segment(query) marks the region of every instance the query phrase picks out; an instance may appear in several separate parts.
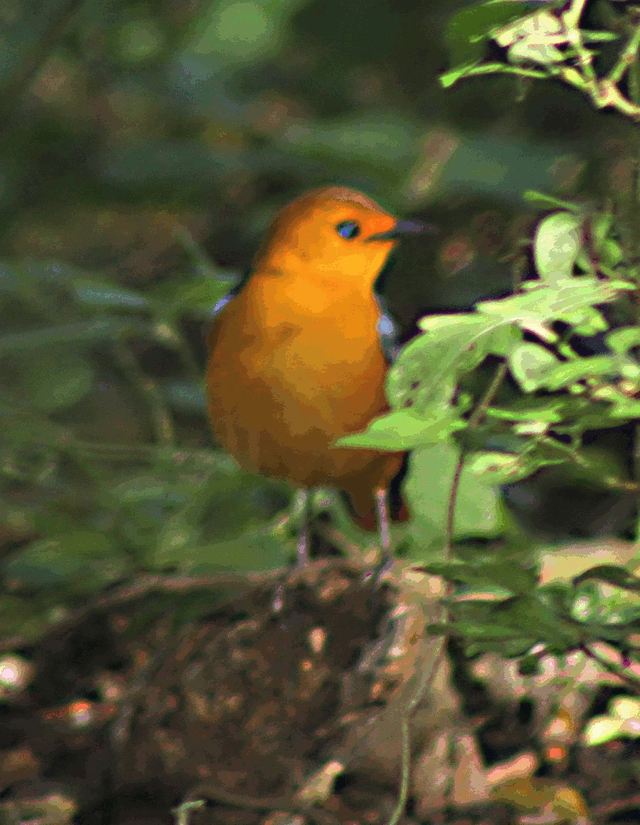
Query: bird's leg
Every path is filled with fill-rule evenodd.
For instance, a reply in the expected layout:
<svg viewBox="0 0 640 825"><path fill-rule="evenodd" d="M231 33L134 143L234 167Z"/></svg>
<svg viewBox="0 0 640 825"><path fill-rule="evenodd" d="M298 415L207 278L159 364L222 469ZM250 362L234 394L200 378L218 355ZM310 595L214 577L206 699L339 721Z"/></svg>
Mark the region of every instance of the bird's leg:
<svg viewBox="0 0 640 825"><path fill-rule="evenodd" d="M374 573L373 580L374 585L378 585L386 573L390 571L393 565L394 559L391 548L390 527L390 514L387 490L386 488L380 488L375 490L375 496L376 510L381 551L381 556L380 561Z"/></svg>
<svg viewBox="0 0 640 825"><path fill-rule="evenodd" d="M301 522L297 545L296 562L293 571L294 573L303 569L309 561L309 554L311 533L310 528L312 495L311 490L305 488L300 492L301 504ZM280 613L284 607L284 597L286 579L278 582L272 602L272 609L274 613Z"/></svg>
<svg viewBox="0 0 640 825"><path fill-rule="evenodd" d="M386 564L392 559L390 536L390 516L388 503L387 490L384 488L380 488L375 491L376 512L381 548L381 563Z"/></svg>
<svg viewBox="0 0 640 825"><path fill-rule="evenodd" d="M301 569L309 562L310 536L311 509L312 497L312 492L306 487L302 493L302 503L301 526L297 546L297 550L296 569Z"/></svg>
<svg viewBox="0 0 640 825"><path fill-rule="evenodd" d="M364 580L370 582L374 587L379 584L386 573L389 572L393 564L393 555L391 551L390 526L390 517L387 492L386 488L380 488L375 490L374 495L375 499L378 533L380 541L381 557L379 562L374 570L364 575Z"/></svg>

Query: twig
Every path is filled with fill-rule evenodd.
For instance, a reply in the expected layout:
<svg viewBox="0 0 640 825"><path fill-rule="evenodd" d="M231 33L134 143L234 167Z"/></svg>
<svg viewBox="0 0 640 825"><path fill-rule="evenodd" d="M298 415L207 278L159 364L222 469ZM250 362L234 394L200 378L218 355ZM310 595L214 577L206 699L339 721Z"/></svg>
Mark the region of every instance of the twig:
<svg viewBox="0 0 640 825"><path fill-rule="evenodd" d="M435 658L431 670L423 669L417 684L417 688L409 699L402 715L400 727L401 733L401 780L397 803L391 816L386 825L396 825L405 809L408 799L410 780L410 725L412 716L424 695L432 683L442 662L446 646L446 640L444 637L440 642L440 648Z"/></svg>
<svg viewBox="0 0 640 825"><path fill-rule="evenodd" d="M585 46L579 23L587 0L574 0L561 16L567 44L571 46L576 57L577 67L566 63L552 63L538 69L532 69L522 65L499 64L494 62L478 66L472 66L458 73L454 71L448 85L463 77L497 73L515 74L520 76L540 79L558 78L588 96L595 107L599 109L609 107L613 108L634 121L640 120L640 102L625 96L617 85L622 79L629 68L635 65L637 58L637 50L640 43L640 25L635 27L632 34L613 67L604 77L598 78L593 65L593 53Z"/></svg>
<svg viewBox="0 0 640 825"><path fill-rule="evenodd" d="M606 80L617 85L629 68L636 60L637 52L640 45L640 23L635 28L632 35L614 65L606 76ZM633 94L631 96L633 101Z"/></svg>
<svg viewBox="0 0 640 825"><path fill-rule="evenodd" d="M640 679L631 675L627 669L609 661L595 652L584 643L580 648L587 656L595 661L609 672L617 676L633 689L636 694L640 694Z"/></svg>
<svg viewBox="0 0 640 825"><path fill-rule="evenodd" d="M629 808L640 808L640 794L636 794L629 797L612 801L595 807L591 811L593 816L603 820L611 815L625 810Z"/></svg>
<svg viewBox="0 0 640 825"><path fill-rule="evenodd" d="M262 573L223 572L213 576L147 576L105 594L98 596L54 622L41 634L41 638L53 632L63 632L79 623L93 613L110 609L153 594L186 593L202 589L231 586L248 588L263 585L271 585L283 572L282 568ZM17 635L0 641L0 653L25 647L31 647L38 642L24 635ZM218 603L213 606L217 609L222 605Z"/></svg>
<svg viewBox="0 0 640 825"><path fill-rule="evenodd" d="M338 820L329 812L302 802L289 795L266 797L258 797L231 792L216 785L206 783L202 783L190 791L187 798L176 811L185 805L193 805L193 802L203 799L209 799L227 805L247 809L258 810L285 811L301 813L323 825L338 825Z"/></svg>

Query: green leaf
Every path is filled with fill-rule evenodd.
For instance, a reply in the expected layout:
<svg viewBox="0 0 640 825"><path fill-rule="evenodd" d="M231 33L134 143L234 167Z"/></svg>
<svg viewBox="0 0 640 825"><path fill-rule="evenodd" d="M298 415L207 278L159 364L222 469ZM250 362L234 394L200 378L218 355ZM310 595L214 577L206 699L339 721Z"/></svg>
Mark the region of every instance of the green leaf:
<svg viewBox="0 0 640 825"><path fill-rule="evenodd" d="M591 216L590 221L590 229L596 251L597 253L608 236L613 224L613 213L610 211L599 212Z"/></svg>
<svg viewBox="0 0 640 825"><path fill-rule="evenodd" d="M472 73L474 68L478 66L478 62L474 62L458 66L451 70L440 75L439 80L443 88L448 88L454 85L460 79Z"/></svg>
<svg viewBox="0 0 640 825"><path fill-rule="evenodd" d="M185 558L193 559L192 549L197 546L201 539L201 531L194 521L192 513L187 510L178 512L165 521L153 546L145 555L145 561L156 570L181 565Z"/></svg>
<svg viewBox="0 0 640 825"><path fill-rule="evenodd" d="M545 209L554 208L563 209L580 215L582 212L581 208L578 204L574 204L570 202L560 200L547 194L532 190L528 190L523 193L523 198L530 203L537 205Z"/></svg>
<svg viewBox="0 0 640 825"><path fill-rule="evenodd" d="M640 401L633 399L624 398L619 396L612 396L610 400L613 405L607 412L607 415L618 422L624 419L633 420L640 418ZM585 429L591 428L591 423Z"/></svg>
<svg viewBox="0 0 640 825"><path fill-rule="evenodd" d="M0 420L4 435L18 446L32 442L37 442L45 446L56 448L67 447L73 440L71 431L30 410L16 409L0 406Z"/></svg>
<svg viewBox="0 0 640 825"><path fill-rule="evenodd" d="M192 29L194 34L186 46L183 58L189 60L206 60L210 74L214 68L219 73L227 66L231 67L251 63L257 63L280 49L285 40L290 19L303 0L281 0L277 3L267 0L219 0L221 1L203 6L204 12Z"/></svg>
<svg viewBox="0 0 640 825"><path fill-rule="evenodd" d="M538 335L548 341L555 341L558 337L547 327L551 320L562 320L575 326L584 323L588 325L593 318L591 311L595 305L614 301L620 291L633 289L632 285L623 281L604 281L588 276L564 278L552 284L541 281L526 282L521 286L524 292L501 299L480 302L475 306L478 313L498 319L504 324L515 324Z"/></svg>
<svg viewBox="0 0 640 825"><path fill-rule="evenodd" d="M585 571L573 579L573 585L577 586L583 582L591 580L599 581L619 588L633 592L640 593L640 578L633 575L623 567L612 565L599 565Z"/></svg>
<svg viewBox="0 0 640 825"><path fill-rule="evenodd" d="M580 34L585 42L608 42L619 39L620 35L610 31L593 31L582 29Z"/></svg>
<svg viewBox="0 0 640 825"><path fill-rule="evenodd" d="M538 639L561 649L568 649L578 646L580 642L581 629L573 624L565 620L550 609L549 605L545 604L534 595L528 597L523 596L498 605L492 613L492 617L502 625L510 626L519 631L524 635L529 633L533 630Z"/></svg>
<svg viewBox="0 0 640 825"><path fill-rule="evenodd" d="M208 314L219 300L230 292L239 281L239 277L224 277L209 265L205 275L206 260L200 257L194 262L203 273L200 277L193 277L183 280L167 281L156 284L149 292L155 305L162 315L173 317L186 311L195 311ZM196 254L190 249L191 254Z"/></svg>
<svg viewBox="0 0 640 825"><path fill-rule="evenodd" d="M393 119L386 115L374 116L349 116L330 121L319 121L311 123L306 127L287 130L282 139L290 148L306 155L321 156L359 163L374 163L378 166L409 168L408 160L414 156L421 129L417 122L409 119L402 119L396 114Z"/></svg>
<svg viewBox="0 0 640 825"><path fill-rule="evenodd" d="M451 487L459 455L459 448L450 442L444 442L436 445L416 449L411 455L408 476L404 486L404 492L412 518L411 529L422 547L442 542L445 538ZM481 477L476 475L465 467L462 472L456 502L454 525L454 537L497 536L503 529L502 507L498 489L486 484Z"/></svg>
<svg viewBox="0 0 640 825"><path fill-rule="evenodd" d="M104 309L143 310L149 308L149 301L142 295L133 290L118 286L107 282L81 277L72 278L74 294L78 302L90 307Z"/></svg>
<svg viewBox="0 0 640 825"><path fill-rule="evenodd" d="M46 349L42 349L28 356L19 359L19 381L25 395L30 404L41 410L49 412L71 406L80 400L92 389L94 371L88 361L79 353L67 347L53 345Z"/></svg>
<svg viewBox="0 0 640 825"><path fill-rule="evenodd" d="M586 336L593 336L608 329L608 324L602 313L594 307L589 306L582 308L575 313L568 313L564 316L564 320L571 325L575 334Z"/></svg>
<svg viewBox="0 0 640 825"><path fill-rule="evenodd" d="M172 490L162 479L150 474L141 474L132 478L119 482L110 489L110 495L120 502L127 504L139 504L145 502L168 502L174 498Z"/></svg>
<svg viewBox="0 0 640 825"><path fill-rule="evenodd" d="M623 734L624 721L607 716L594 716L587 724L581 737L587 746L594 746L599 745L621 737Z"/></svg>
<svg viewBox="0 0 640 825"><path fill-rule="evenodd" d="M452 622L445 624L431 624L426 628L431 635L444 635L479 641L499 641L515 639L527 639L526 647L531 647L538 639L533 631L523 637L522 633L510 627L494 624L486 626L461 622Z"/></svg>
<svg viewBox="0 0 640 825"><path fill-rule="evenodd" d="M599 252L602 262L609 267L616 267L624 258L622 248L618 242L612 239L606 239L602 245Z"/></svg>
<svg viewBox="0 0 640 825"><path fill-rule="evenodd" d="M568 39L558 18L547 10L540 10L505 26L495 34L495 39L498 45L508 49L507 59L512 63L533 63L546 66L550 64L564 62L565 54L557 47L565 45Z"/></svg>
<svg viewBox="0 0 640 825"><path fill-rule="evenodd" d="M528 342L523 342L514 348L508 357L509 366L513 376L525 392L532 392L542 386L546 375L558 365L558 359L550 352L540 345Z"/></svg>
<svg viewBox="0 0 640 825"><path fill-rule="evenodd" d="M568 211L559 211L548 216L539 223L534 236L534 260L536 269L541 279L551 284L555 284L567 279L572 275L575 262L582 244L581 231L583 220L580 216Z"/></svg>
<svg viewBox="0 0 640 825"><path fill-rule="evenodd" d="M562 421L565 416L564 412L568 399L562 398L537 398L523 397L514 401L510 407L489 407L485 413L488 417L516 422L521 421L543 421L549 423L556 423Z"/></svg>
<svg viewBox="0 0 640 825"><path fill-rule="evenodd" d="M44 327L33 331L12 333L0 337L0 357L46 348L54 344L87 343L102 340L111 340L130 328L126 323L109 319L96 319L91 321L50 327Z"/></svg>
<svg viewBox="0 0 640 825"><path fill-rule="evenodd" d="M485 562L474 564L455 562L436 562L425 565L426 572L443 577L451 581L460 582L467 584L475 588L497 588L511 593L515 595L521 594L526 595L535 587L537 576L533 570L523 568L521 564L502 562ZM485 604L494 604L489 601Z"/></svg>
<svg viewBox="0 0 640 825"><path fill-rule="evenodd" d="M236 537L190 548L188 555L178 551L173 559L169 558L165 547L162 558L153 553L146 559L152 566L163 567L170 561L178 565L181 572L196 575L209 573L221 570L231 570L254 571L278 569L285 566L290 560L295 548L287 545L274 535L270 529L263 527L257 527L245 531Z"/></svg>
<svg viewBox="0 0 640 825"><path fill-rule="evenodd" d="M620 368L618 359L605 355L595 355L587 357L582 357L572 361L558 363L544 375L541 376L536 388L543 387L554 390L571 385L583 379L608 375L613 376L618 375Z"/></svg>
<svg viewBox="0 0 640 825"><path fill-rule="evenodd" d="M479 475L484 483L495 486L513 483L529 476L544 466L565 463L561 458L542 455L537 449L531 449L519 454L484 451L471 454L465 464L469 472Z"/></svg>
<svg viewBox="0 0 640 825"><path fill-rule="evenodd" d="M364 432L343 437L336 442L336 446L355 447L395 451L403 451L439 442L445 439L453 432L466 426L465 422L451 412L451 408L438 408L434 407L420 415L415 414L411 409L392 410L389 414L373 419Z"/></svg>
<svg viewBox="0 0 640 825"><path fill-rule="evenodd" d="M454 15L449 22L445 35L445 44L448 50L450 60L452 64L476 62L484 56L487 42L492 31L497 27L528 13L528 7L524 4L516 4L509 0L492 0L463 10Z"/></svg>
<svg viewBox="0 0 640 825"><path fill-rule="evenodd" d="M633 326L620 328L607 334L605 339L607 346L617 353L625 354L631 349L640 345L640 327Z"/></svg>
<svg viewBox="0 0 640 825"><path fill-rule="evenodd" d="M78 530L56 538L36 541L5 561L3 568L6 582L11 588L30 591L45 588L60 588L75 595L92 593L123 577L129 570L130 564L124 556L118 554L108 538L102 533Z"/></svg>
<svg viewBox="0 0 640 825"><path fill-rule="evenodd" d="M402 351L387 376L387 396L392 406L396 408L411 404L413 411L419 415L424 414L432 406L440 407L450 403L459 377L476 368L489 354L506 355L521 339L521 335L515 327L494 319L484 318L474 312L461 314L428 316L419 320L419 326L426 334L414 338Z"/></svg>

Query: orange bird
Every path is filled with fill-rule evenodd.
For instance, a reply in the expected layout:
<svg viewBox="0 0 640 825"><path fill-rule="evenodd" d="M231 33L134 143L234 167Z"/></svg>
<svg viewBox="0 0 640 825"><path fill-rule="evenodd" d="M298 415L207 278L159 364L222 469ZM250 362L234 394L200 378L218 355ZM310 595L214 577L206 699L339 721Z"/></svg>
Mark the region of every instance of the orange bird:
<svg viewBox="0 0 640 825"><path fill-rule="evenodd" d="M309 487L332 485L347 493L359 518L376 511L383 553L388 560L389 541L387 489L402 465L403 454L333 446L339 437L364 430L372 419L388 410L384 389L388 364L380 338L390 321L382 315L374 293L374 284L399 236L427 229L421 224L398 221L366 195L343 187L327 187L304 194L279 211L253 261L252 267L243 282L214 308L214 322L207 339L210 352L207 370L208 409L213 429L223 447L248 471L286 479L306 489L303 525L298 544L298 564L304 563L308 553Z"/></svg>

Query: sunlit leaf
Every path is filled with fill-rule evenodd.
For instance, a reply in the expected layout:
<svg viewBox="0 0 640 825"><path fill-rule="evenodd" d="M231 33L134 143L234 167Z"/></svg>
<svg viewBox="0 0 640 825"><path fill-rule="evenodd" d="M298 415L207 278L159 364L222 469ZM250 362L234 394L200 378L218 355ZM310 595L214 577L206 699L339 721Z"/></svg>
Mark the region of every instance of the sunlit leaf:
<svg viewBox="0 0 640 825"><path fill-rule="evenodd" d="M606 345L615 352L623 354L635 347L640 346L640 327L625 327L617 329L607 334L606 339Z"/></svg>
<svg viewBox="0 0 640 825"><path fill-rule="evenodd" d="M612 740L621 736L623 724L622 720L613 718L608 716L596 716L589 720L582 734L582 738L585 744L589 746L595 746Z"/></svg>
<svg viewBox="0 0 640 825"><path fill-rule="evenodd" d="M387 393L391 404L396 408L411 403L414 413L421 414L433 404L439 405L450 403L458 377L478 366L489 354L505 355L520 341L521 335L515 327L474 313L428 316L419 320L419 326L426 334L417 337L403 349L396 363L390 371L387 380Z"/></svg>
<svg viewBox="0 0 640 825"><path fill-rule="evenodd" d="M528 202L546 209L554 208L555 209L561 209L581 215L581 209L579 205L558 199L545 193L532 190L523 191L522 197Z"/></svg>
<svg viewBox="0 0 640 825"><path fill-rule="evenodd" d="M534 239L534 260L537 271L542 280L554 285L570 277L582 242L581 237L581 228L583 220L580 216L568 211L560 211L552 214L543 219L538 225Z"/></svg>
<svg viewBox="0 0 640 825"><path fill-rule="evenodd" d="M508 357L509 365L513 376L525 392L531 392L544 384L545 376L558 365L558 359L549 351L540 345L529 342L523 342L514 348Z"/></svg>
<svg viewBox="0 0 640 825"><path fill-rule="evenodd" d="M538 451L533 449L528 451L524 451L520 454L500 453L493 451L483 451L471 454L466 461L466 467L468 471L481 476L483 482L489 485L496 486L513 483L529 476L544 466L563 463L562 459L543 455Z"/></svg>
<svg viewBox="0 0 640 825"><path fill-rule="evenodd" d="M416 416L410 409L395 410L386 415L373 419L364 432L344 437L335 442L339 446L348 446L396 451L401 451L436 443L445 439L453 432L466 426L465 422L455 416L448 407L439 409L434 406L431 416L428 411Z"/></svg>
<svg viewBox="0 0 640 825"><path fill-rule="evenodd" d="M445 40L450 60L453 64L474 62L482 58L485 53L487 40L494 29L512 20L528 13L531 4L523 3L516 4L510 0L494 0L490 2L484 2L461 10L450 19L445 35Z"/></svg>

